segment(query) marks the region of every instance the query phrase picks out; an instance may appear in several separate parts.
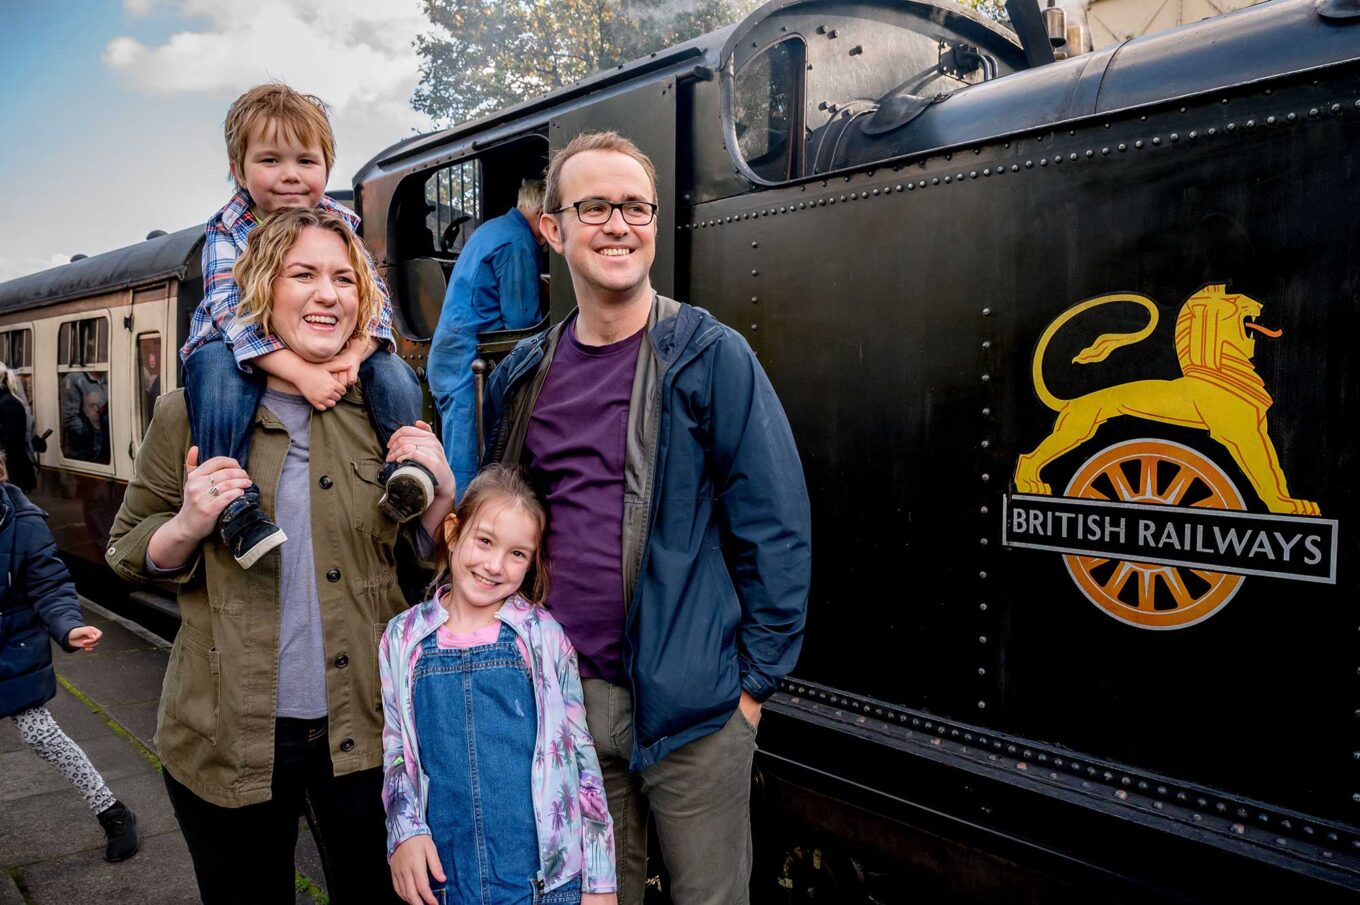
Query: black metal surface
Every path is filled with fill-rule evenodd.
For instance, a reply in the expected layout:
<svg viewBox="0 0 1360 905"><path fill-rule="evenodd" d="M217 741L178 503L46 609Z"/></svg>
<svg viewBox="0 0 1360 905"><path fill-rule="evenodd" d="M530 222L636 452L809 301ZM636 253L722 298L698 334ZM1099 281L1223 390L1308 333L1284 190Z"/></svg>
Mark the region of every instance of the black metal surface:
<svg viewBox="0 0 1360 905"><path fill-rule="evenodd" d="M751 342L794 425L814 504L814 583L803 659L762 731L763 769L783 794L774 811L845 852L843 871L871 852L882 870L927 868L921 850L935 851L999 881L979 894L998 900L1161 900L1208 901L1262 890L1312 902L1360 890L1360 689L1356 682L1355 401L1359 222L1360 42L1351 26L1320 15L1311 0L1280 0L1024 72L1016 43L945 6L923 17L915 3L771 3L729 34L715 82L644 73L545 113L557 148L574 128L640 129L652 149L674 143L661 169L677 213L673 272L677 296L708 308ZM813 134L806 160L836 171L770 186L736 158L730 85L744 62L789 34L801 35L830 116L807 122L842 150L819 162ZM1214 305L1241 294L1260 302L1257 333L1227 395L1200 397L1176 342L1204 336L1202 312L1177 325L1207 283L1222 285ZM1108 467L1098 475L1115 499L1080 503L1128 528L1107 551L1044 526L1074 524L1084 472L1135 447L1185 458L1131 458L1148 484L1126 500ZM953 87L948 102L918 107L920 73L939 78L940 40L996 54L1000 78ZM1115 570L1141 556L1179 571L1186 599L1138 598L1097 603ZM1219 512L1179 512L1199 497L1146 513L1187 461L1238 495ZM1116 408L1043 466L1048 495L1016 472L1056 431L1108 396ZM383 188L439 161L410 156L364 185L368 215L384 219ZM1135 344L1081 357L1099 336L1137 333L1149 319L1132 294L1148 297L1159 322ZM1204 538L1236 527L1256 539L1240 549L1204 552ZM676 105L657 118L637 99L673 86ZM1006 894L1006 862L1033 881L1028 899ZM1114 293L1123 296L1049 330L1075 304ZM1267 439L1276 461L1262 475L1252 459ZM1331 561L1281 561L1315 544ZM1249 336L1240 311L1220 316L1235 335ZM542 127L542 111L497 129ZM554 317L571 302L555 293ZM1205 386L1233 382L1212 371Z"/></svg>
<svg viewBox="0 0 1360 905"><path fill-rule="evenodd" d="M1030 66L1036 67L1054 62L1055 58L1048 34L1037 3L1032 0L1006 0L1005 7L1008 16L1019 38Z"/></svg>
<svg viewBox="0 0 1360 905"><path fill-rule="evenodd" d="M5 282L0 285L0 312L13 311L57 303L94 294L113 292L164 279L181 277L196 263L205 229L200 225Z"/></svg>

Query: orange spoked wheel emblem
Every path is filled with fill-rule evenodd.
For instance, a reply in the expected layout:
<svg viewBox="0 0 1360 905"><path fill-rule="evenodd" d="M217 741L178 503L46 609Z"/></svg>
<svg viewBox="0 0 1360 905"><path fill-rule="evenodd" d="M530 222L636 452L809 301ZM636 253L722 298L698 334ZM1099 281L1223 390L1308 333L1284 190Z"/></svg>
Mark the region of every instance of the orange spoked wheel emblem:
<svg viewBox="0 0 1360 905"><path fill-rule="evenodd" d="M1150 629L1174 629L1186 627L1209 617L1231 600L1244 580L1243 576L1188 567L1145 563L1076 555L1063 556L1071 576L1086 596L1108 615L1123 622ZM1076 472L1066 490L1065 496L1114 502L1235 510L1246 509L1237 488L1216 464L1194 450L1171 441L1139 440L1114 445L1093 456Z"/></svg>

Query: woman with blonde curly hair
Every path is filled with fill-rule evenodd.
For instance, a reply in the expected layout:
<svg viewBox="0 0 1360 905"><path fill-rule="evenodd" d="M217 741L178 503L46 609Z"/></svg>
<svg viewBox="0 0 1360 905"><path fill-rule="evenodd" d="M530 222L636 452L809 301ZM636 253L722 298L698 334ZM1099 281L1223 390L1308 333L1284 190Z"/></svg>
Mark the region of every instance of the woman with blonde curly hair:
<svg viewBox="0 0 1360 905"><path fill-rule="evenodd" d="M177 390L161 398L112 533L107 559L118 574L135 581L157 578L178 583L182 623L167 670L155 737L172 803L192 855L204 902L292 902L298 816L305 815L319 844L332 903L393 901L385 857L377 640L385 622L408 606L399 587L416 585L422 576L397 574L429 558L432 534L453 506L453 482L438 439L424 422L395 431L385 451L374 436L360 389L352 386L335 407L319 412L286 380L270 375L253 423L248 464L219 456L201 462L191 441L183 394ZM235 273L242 289L241 316L256 319L300 358L326 363L364 329L377 296L357 239L338 216L316 209L278 212L253 232ZM214 529L219 513L252 482L243 465L258 479L262 505L288 537L247 572L239 568ZM438 478L438 492L422 517L403 526L380 509L384 461L417 461Z"/></svg>

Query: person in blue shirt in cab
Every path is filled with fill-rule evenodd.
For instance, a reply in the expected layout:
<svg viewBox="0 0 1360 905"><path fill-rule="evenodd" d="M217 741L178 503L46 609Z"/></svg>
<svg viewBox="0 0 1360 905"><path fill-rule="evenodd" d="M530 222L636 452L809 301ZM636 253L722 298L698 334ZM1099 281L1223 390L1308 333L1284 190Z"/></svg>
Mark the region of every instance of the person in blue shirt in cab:
<svg viewBox="0 0 1360 905"><path fill-rule="evenodd" d="M477 471L479 454L475 425L476 402L472 363L476 357L478 333L533 327L545 313L539 289L543 239L539 227L545 188L540 180L525 180L520 187L516 208L483 223L468 240L455 264L428 357L428 379L440 416L443 441L460 495Z"/></svg>

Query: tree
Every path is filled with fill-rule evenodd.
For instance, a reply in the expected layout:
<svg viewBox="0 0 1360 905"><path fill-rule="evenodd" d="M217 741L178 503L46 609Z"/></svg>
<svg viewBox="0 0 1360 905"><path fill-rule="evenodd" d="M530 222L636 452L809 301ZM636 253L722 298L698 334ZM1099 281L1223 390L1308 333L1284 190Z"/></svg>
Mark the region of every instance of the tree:
<svg viewBox="0 0 1360 905"><path fill-rule="evenodd" d="M603 69L635 59L731 23L759 5L760 0L532 0L422 0L433 30L416 38L416 47L422 58L421 79L411 105L445 126L466 121L571 83Z"/></svg>

